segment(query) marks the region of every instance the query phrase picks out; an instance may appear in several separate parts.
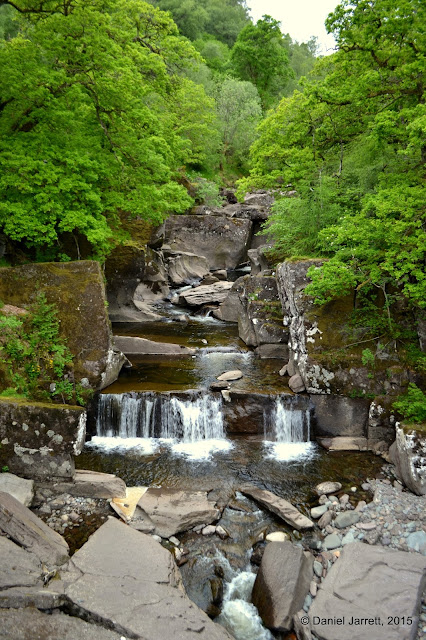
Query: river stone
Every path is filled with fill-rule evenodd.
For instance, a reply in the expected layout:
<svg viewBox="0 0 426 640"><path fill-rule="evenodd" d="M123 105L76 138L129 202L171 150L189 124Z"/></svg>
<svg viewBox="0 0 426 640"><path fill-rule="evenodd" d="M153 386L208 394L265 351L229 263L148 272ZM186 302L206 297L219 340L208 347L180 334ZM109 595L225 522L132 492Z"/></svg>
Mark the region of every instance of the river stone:
<svg viewBox="0 0 426 640"><path fill-rule="evenodd" d="M289 388L295 393L300 393L304 391L305 391L305 385L300 375L299 374L295 374L289 379L288 384Z"/></svg>
<svg viewBox="0 0 426 640"><path fill-rule="evenodd" d="M318 526L322 529L324 529L328 524L329 526L333 518L333 512L327 509L318 521Z"/></svg>
<svg viewBox="0 0 426 640"><path fill-rule="evenodd" d="M330 534L326 536L323 542L323 548L327 550L332 550L337 548L341 546L341 540L338 534L336 533L330 533Z"/></svg>
<svg viewBox="0 0 426 640"><path fill-rule="evenodd" d="M342 529L350 526L357 523L360 518L359 512L353 511L347 511L338 514L334 520L334 524L337 528Z"/></svg>
<svg viewBox="0 0 426 640"><path fill-rule="evenodd" d="M68 559L68 545L64 539L21 503L8 493L0 492L0 531L8 536L16 543L32 553L48 566L60 566Z"/></svg>
<svg viewBox="0 0 426 640"><path fill-rule="evenodd" d="M293 615L301 608L308 592L313 573L313 556L288 541L269 543L266 547L253 588L252 601L257 608L264 623L268 628L284 633L291 631Z"/></svg>
<svg viewBox="0 0 426 640"><path fill-rule="evenodd" d="M229 634L222 628L215 624L189 600L184 591L179 571L170 552L148 536L114 519L110 519L91 536L86 544L74 554L64 575L65 594L76 614L90 621L99 622L126 637L143 640L163 640L171 635L178 640L191 640L196 637L202 640L230 640Z"/></svg>
<svg viewBox="0 0 426 640"><path fill-rule="evenodd" d="M59 483L55 486L57 490L77 497L100 498L106 499L119 498L126 498L126 484L122 479L114 475L90 470L76 470L73 483Z"/></svg>
<svg viewBox="0 0 426 640"><path fill-rule="evenodd" d="M218 382L219 381L234 381L242 378L243 377L243 373L239 370L231 370L233 371L228 371L224 373L217 377Z"/></svg>
<svg viewBox="0 0 426 640"><path fill-rule="evenodd" d="M267 542L283 542L289 539L289 535L284 532L280 531L277 531L267 534L266 538L265 538Z"/></svg>
<svg viewBox="0 0 426 640"><path fill-rule="evenodd" d="M207 304L220 303L224 301L228 295L229 290L233 287L233 282L223 281L219 281L210 285L202 285L189 290L182 293L181 296L184 302L190 306L199 306Z"/></svg>
<svg viewBox="0 0 426 640"><path fill-rule="evenodd" d="M287 501L266 490L262 490L250 485L245 485L240 488L240 492L251 497L255 500L274 513L297 530L301 530L313 528L314 524L311 520L298 511L293 505Z"/></svg>
<svg viewBox="0 0 426 640"><path fill-rule="evenodd" d="M342 487L341 483L338 482L326 481L317 485L315 488L316 493L320 496L323 495L333 494L335 492L339 491Z"/></svg>
<svg viewBox="0 0 426 640"><path fill-rule="evenodd" d="M422 590L424 585L424 571L426 567L426 559L416 554L391 550L378 546L372 546L361 543L353 543L345 546L338 561L332 566L324 581L320 586L309 612L311 628L318 640L411 640L416 637L417 618ZM388 620L405 619L412 617L413 625L388 624ZM353 618L372 621L357 625L349 625ZM344 624L333 623L337 617L344 620Z"/></svg>
<svg viewBox="0 0 426 640"><path fill-rule="evenodd" d="M0 474L0 491L2 491L10 494L23 504L28 507L31 505L34 495L34 481L30 479L29 480L21 478L13 474L5 472Z"/></svg>
<svg viewBox="0 0 426 640"><path fill-rule="evenodd" d="M205 257L187 252L178 252L165 252L166 258L168 258L168 275L173 285L177 285L190 284L195 281L204 278L209 272L209 266Z"/></svg>
<svg viewBox="0 0 426 640"><path fill-rule="evenodd" d="M423 531L416 531L409 534L406 540L408 548L414 551L416 551L426 555L426 533Z"/></svg>
<svg viewBox="0 0 426 640"><path fill-rule="evenodd" d="M119 633L104 628L95 624L91 624L73 616L69 616L59 612L49 615L33 608L15 609L2 610L1 615L0 640L26 640L30 639L35 640L41 639L48 640L98 640L123 640L123 636Z"/></svg>
<svg viewBox="0 0 426 640"><path fill-rule="evenodd" d="M158 488L150 488L140 499L133 516L129 524L134 528L142 531L159 535L163 538L168 538L178 533L189 529L200 523L209 524L218 519L221 512L215 507L215 503L208 500L206 492L184 491L176 489Z"/></svg>
<svg viewBox="0 0 426 640"><path fill-rule="evenodd" d="M116 346L128 356L137 355L153 355L176 356L188 356L193 355L197 352L195 349L172 343L165 343L152 341L144 338L129 336L114 336L114 342Z"/></svg>
<svg viewBox="0 0 426 640"><path fill-rule="evenodd" d="M327 505L322 505L315 507L310 510L310 514L312 518L317 519L319 518L326 513L328 509Z"/></svg>

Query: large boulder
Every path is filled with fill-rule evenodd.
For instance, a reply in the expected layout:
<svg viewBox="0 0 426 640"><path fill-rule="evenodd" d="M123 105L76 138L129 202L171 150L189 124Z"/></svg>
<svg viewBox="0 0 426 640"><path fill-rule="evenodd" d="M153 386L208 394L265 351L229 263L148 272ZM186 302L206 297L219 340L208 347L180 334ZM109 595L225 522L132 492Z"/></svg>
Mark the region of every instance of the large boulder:
<svg viewBox="0 0 426 640"><path fill-rule="evenodd" d="M184 593L179 572L170 553L151 537L137 531L115 519L110 519L96 531L82 548L76 552L69 563L68 572L61 572L65 590L65 596L73 610L74 614L118 632L125 637L144 640L163 640L172 634L180 640L191 640L195 638L202 640L230 640L228 633L209 619L207 615L196 607Z"/></svg>
<svg viewBox="0 0 426 640"><path fill-rule="evenodd" d="M209 285L202 285L181 293L181 297L186 304L190 306L201 306L206 304L221 303L226 299L228 292L232 287L232 282L224 281L219 281Z"/></svg>
<svg viewBox="0 0 426 640"><path fill-rule="evenodd" d="M344 547L339 559L328 572L325 579L321 584L309 612L310 626L311 630L319 640L390 640L413 640L416 636L417 624L421 595L425 585L426 558L414 553L390 550L386 548L359 543L352 543Z"/></svg>
<svg viewBox="0 0 426 640"><path fill-rule="evenodd" d="M209 500L206 492L185 491L177 489L151 488L141 496L129 525L139 530L151 533L167 538L201 523L208 524L218 519L221 512L215 507L215 503Z"/></svg>
<svg viewBox="0 0 426 640"><path fill-rule="evenodd" d="M30 479L25 479L8 472L0 473L0 491L11 494L15 498L25 506L30 507L34 496L34 481Z"/></svg>
<svg viewBox="0 0 426 640"><path fill-rule="evenodd" d="M30 510L9 494L0 491L0 531L14 542L28 551L50 567L62 565L68 558L68 546L65 540L57 533L47 525Z"/></svg>
<svg viewBox="0 0 426 640"><path fill-rule="evenodd" d="M397 423L396 428L396 439L389 452L392 461L395 465L397 475L412 492L418 495L426 495L426 435L424 426L422 427L414 425L404 425Z"/></svg>
<svg viewBox="0 0 426 640"><path fill-rule="evenodd" d="M164 251L167 261L167 266L169 278L173 285L191 284L200 280L209 273L209 266L206 258L189 252L182 252Z"/></svg>
<svg viewBox="0 0 426 640"><path fill-rule="evenodd" d="M282 542L271 542L267 544L253 589L252 602L256 606L265 625L276 632L287 633L291 631L293 626L293 616L300 610L309 591L309 586L313 576L313 557L310 553L304 552L302 548L294 545L288 541Z"/></svg>
<svg viewBox="0 0 426 640"><path fill-rule="evenodd" d="M11 472L25 477L40 480L57 479L71 479L74 475L74 456L80 453L85 442L86 428L86 411L80 407L30 402L13 398L0 398L0 456L2 463L8 466Z"/></svg>
<svg viewBox="0 0 426 640"><path fill-rule="evenodd" d="M246 260L252 225L251 220L238 218L230 218L219 215L171 215L167 220L165 226L165 240L172 250L190 252L197 246L197 254L206 257L210 269L233 269Z"/></svg>
<svg viewBox="0 0 426 640"><path fill-rule="evenodd" d="M373 371L365 362L363 351L369 345L355 340L348 329L354 310L354 295L338 298L322 306L315 305L312 298L303 292L310 281L307 275L308 269L322 266L322 261L317 259L284 262L276 268L278 291L281 301L285 324L289 329L290 361L302 378L307 391L313 394L333 394L354 397L368 397L372 394L379 395L384 391L390 395L397 395L408 382L409 374L392 351L379 353L375 359Z"/></svg>
<svg viewBox="0 0 426 640"><path fill-rule="evenodd" d="M144 338L129 336L114 336L114 343L126 356L143 355L154 355L177 356L181 356L185 355L190 356L195 354L196 350L182 345L171 343L165 343L153 341Z"/></svg>
<svg viewBox="0 0 426 640"><path fill-rule="evenodd" d="M41 563L38 556L23 549L11 540L3 535L0 535L0 556L2 559L2 565L0 575L0 595L4 590L19 587L29 587L41 585L42 575Z"/></svg>
<svg viewBox="0 0 426 640"><path fill-rule="evenodd" d="M122 479L112 474L105 473L89 470L76 470L73 483L57 483L55 486L56 491L69 494L73 496L81 497L109 499L126 497L126 484Z"/></svg>

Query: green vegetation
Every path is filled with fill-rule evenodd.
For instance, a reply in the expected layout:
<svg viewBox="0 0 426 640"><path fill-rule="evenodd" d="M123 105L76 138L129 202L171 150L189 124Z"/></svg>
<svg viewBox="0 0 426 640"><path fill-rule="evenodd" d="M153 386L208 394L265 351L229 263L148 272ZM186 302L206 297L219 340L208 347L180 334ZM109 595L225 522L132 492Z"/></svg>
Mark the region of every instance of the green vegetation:
<svg viewBox="0 0 426 640"><path fill-rule="evenodd" d="M7 387L0 396L38 400L60 399L63 403L84 404L84 391L74 384L72 372L72 356L59 332L59 322L55 305L48 303L44 294L40 292L35 303L29 308L27 313L20 315L6 315L0 311L0 353L2 364L1 372Z"/></svg>
<svg viewBox="0 0 426 640"><path fill-rule="evenodd" d="M399 397L398 401L393 404L393 408L397 410L403 417L405 422L410 423L426 423L426 396L421 389L411 382L408 386L407 393L404 395Z"/></svg>

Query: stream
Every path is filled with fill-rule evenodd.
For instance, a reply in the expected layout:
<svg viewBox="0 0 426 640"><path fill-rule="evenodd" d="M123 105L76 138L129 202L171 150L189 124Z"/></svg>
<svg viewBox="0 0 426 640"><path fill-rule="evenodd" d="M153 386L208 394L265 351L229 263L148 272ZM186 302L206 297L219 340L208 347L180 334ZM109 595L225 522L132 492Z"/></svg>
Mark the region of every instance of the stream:
<svg viewBox="0 0 426 640"><path fill-rule="evenodd" d="M96 432L76 461L78 467L117 474L130 486L164 487L213 492L218 502L225 505L220 523L231 536L223 541L217 536L203 536L191 531L178 535L181 545L188 551L186 564L180 567L185 587L190 598L219 623L225 626L237 640L268 640L273 637L263 626L255 608L249 601L257 567L250 561L253 551L270 531L285 531L292 541L307 547L320 536L319 531L300 534L241 494L237 489L247 482L285 498L308 516L310 507L316 504L315 485L324 480L338 480L354 502L366 498L360 486L369 477L375 477L382 466L382 460L373 454L350 452L327 452L312 441L311 412L305 397L293 395L278 374L283 362L279 360L260 360L239 339L236 325L222 322L210 317L191 317L187 323L174 322L167 310L164 321L141 324L115 325L114 332L118 335L138 336L161 342L170 342L197 348L196 355L173 357L148 356L132 358L132 369L123 371L118 380L99 395L95 414ZM244 376L231 384L231 390L241 393L240 408L262 393L262 405L256 414L256 433L229 433L229 405L220 393L210 391L209 387L223 371L240 369Z"/></svg>

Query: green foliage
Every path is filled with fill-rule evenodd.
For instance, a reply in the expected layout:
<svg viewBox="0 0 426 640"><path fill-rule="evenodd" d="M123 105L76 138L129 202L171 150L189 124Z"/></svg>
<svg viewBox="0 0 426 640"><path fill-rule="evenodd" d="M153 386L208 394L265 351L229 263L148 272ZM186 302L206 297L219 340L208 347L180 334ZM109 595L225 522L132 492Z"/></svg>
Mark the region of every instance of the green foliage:
<svg viewBox="0 0 426 640"><path fill-rule="evenodd" d="M286 50L284 38L280 30L280 23L266 14L262 19L257 21L256 25L249 24L242 29L231 52L231 61L232 67L240 79L250 82L255 85L261 98L263 107L267 108L273 105L280 96L288 80L293 75L290 68L288 54Z"/></svg>
<svg viewBox="0 0 426 640"><path fill-rule="evenodd" d="M408 386L407 393L402 396L393 404L393 408L401 414L406 422L411 423L422 423L426 422L426 396L421 389L411 382Z"/></svg>
<svg viewBox="0 0 426 640"><path fill-rule="evenodd" d="M26 315L0 315L0 352L5 370L5 374L10 386L4 390L2 395L27 398L37 400L44 400L58 395L63 401L78 402L84 404L81 392L71 381L72 356L60 334L60 325L55 305L48 303L44 294L40 293Z"/></svg>
<svg viewBox="0 0 426 640"><path fill-rule="evenodd" d="M375 363L375 357L371 350L367 348L362 351L361 358L362 364L366 367L374 367Z"/></svg>
<svg viewBox="0 0 426 640"><path fill-rule="evenodd" d="M167 15L141 0L77 0L71 4L42 3L46 13L38 14L39 3L34 4L34 12L21 15L19 34L12 40L0 42L0 164L0 227L9 238L35 248L56 247L62 233L79 233L86 237L97 256L105 254L113 241L118 223L117 211L159 222L171 211L182 212L192 203L179 178L186 164L203 162L214 127L213 103L199 86L195 86L182 72L195 63L199 56L190 43L179 37L176 26ZM32 3L21 0L20 9L27 9Z"/></svg>
<svg viewBox="0 0 426 640"><path fill-rule="evenodd" d="M196 201L200 204L204 204L211 207L220 207L223 203L223 198L219 192L219 186L214 182L205 178L200 175L190 173L189 176L196 195Z"/></svg>

